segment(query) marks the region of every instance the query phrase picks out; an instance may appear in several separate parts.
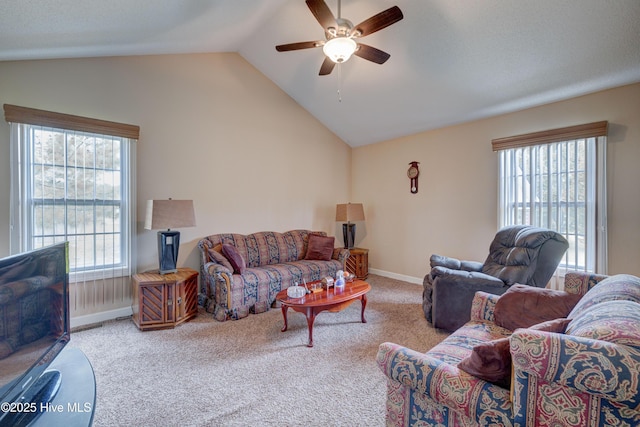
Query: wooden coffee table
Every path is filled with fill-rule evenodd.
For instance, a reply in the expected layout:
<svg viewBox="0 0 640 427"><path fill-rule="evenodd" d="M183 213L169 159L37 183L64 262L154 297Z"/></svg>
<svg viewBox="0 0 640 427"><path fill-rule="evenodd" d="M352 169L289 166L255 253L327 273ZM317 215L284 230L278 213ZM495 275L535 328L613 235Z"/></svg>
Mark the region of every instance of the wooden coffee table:
<svg viewBox="0 0 640 427"><path fill-rule="evenodd" d="M358 299L361 301L361 319L363 323L367 323L364 314L367 300L366 293L372 288L369 284L361 280L356 280L346 284L343 290L336 291L334 287L320 292L308 294L301 298L289 298L286 289L279 292L276 296L276 300L281 303L281 308L284 320L284 325L281 331L285 332L288 326L287 317L288 308L292 308L295 311L305 314L307 320L309 335L308 347L313 347L313 325L317 314L323 311L337 312L342 310Z"/></svg>

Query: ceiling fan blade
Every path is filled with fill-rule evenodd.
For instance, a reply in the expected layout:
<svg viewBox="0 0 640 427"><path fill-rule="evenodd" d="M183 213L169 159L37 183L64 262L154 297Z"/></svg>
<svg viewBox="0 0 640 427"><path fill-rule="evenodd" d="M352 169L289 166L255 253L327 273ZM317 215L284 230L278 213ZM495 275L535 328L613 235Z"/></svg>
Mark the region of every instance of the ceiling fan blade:
<svg viewBox="0 0 640 427"><path fill-rule="evenodd" d="M320 47L325 43L322 41L307 41L305 42L299 42L281 45L277 45L276 50L280 52L296 50Z"/></svg>
<svg viewBox="0 0 640 427"><path fill-rule="evenodd" d="M382 64L386 62L390 58L390 54L376 48L360 43L359 42L358 49L354 52L354 56L355 55L378 64Z"/></svg>
<svg viewBox="0 0 640 427"><path fill-rule="evenodd" d="M323 0L306 0L307 5L316 19L325 30L331 27L337 28L337 24L334 16L329 8Z"/></svg>
<svg viewBox="0 0 640 427"><path fill-rule="evenodd" d="M327 75L331 73L336 64L328 57L325 57L320 69L319 75Z"/></svg>
<svg viewBox="0 0 640 427"><path fill-rule="evenodd" d="M362 37L371 34L389 26L403 19L403 15L402 12L398 6L394 6L373 16L354 27L354 31L358 32L358 37Z"/></svg>

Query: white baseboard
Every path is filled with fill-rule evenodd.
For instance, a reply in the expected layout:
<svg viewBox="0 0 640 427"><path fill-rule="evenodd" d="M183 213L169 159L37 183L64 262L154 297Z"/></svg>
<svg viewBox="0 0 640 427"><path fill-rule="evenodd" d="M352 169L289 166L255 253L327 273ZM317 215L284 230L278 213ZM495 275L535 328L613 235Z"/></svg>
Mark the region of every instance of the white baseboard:
<svg viewBox="0 0 640 427"><path fill-rule="evenodd" d="M414 277L395 273L382 270L374 269L369 269L370 273L386 277L404 281L415 284L422 285L423 283L423 278Z"/></svg>
<svg viewBox="0 0 640 427"><path fill-rule="evenodd" d="M70 323L72 328L88 325L97 324L105 321L112 320L123 317L127 317L132 315L132 307L125 307L123 308L117 309L100 312L74 317L72 317Z"/></svg>
<svg viewBox="0 0 640 427"><path fill-rule="evenodd" d="M132 315L132 310L130 306L122 308L73 317L71 319L71 328L75 328L88 325L99 324L99 323L123 317L128 317ZM419 285L423 285L423 278L414 277L376 269L369 269L369 273L404 281Z"/></svg>

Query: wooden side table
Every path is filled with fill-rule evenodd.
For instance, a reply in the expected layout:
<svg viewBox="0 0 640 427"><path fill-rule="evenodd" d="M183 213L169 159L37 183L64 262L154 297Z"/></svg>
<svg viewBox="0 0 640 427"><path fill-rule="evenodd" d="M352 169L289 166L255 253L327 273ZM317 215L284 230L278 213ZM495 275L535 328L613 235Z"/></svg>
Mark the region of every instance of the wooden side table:
<svg viewBox="0 0 640 427"><path fill-rule="evenodd" d="M163 275L159 274L157 270L134 275L132 279L133 293L133 301L132 305L133 315L133 320L140 330L147 330L172 328L196 316L198 311L197 298L197 282L198 272L189 268L180 268L177 272Z"/></svg>
<svg viewBox="0 0 640 427"><path fill-rule="evenodd" d="M368 249L358 248L349 249L350 255L346 262L346 270L356 276L356 278L363 280L368 277Z"/></svg>

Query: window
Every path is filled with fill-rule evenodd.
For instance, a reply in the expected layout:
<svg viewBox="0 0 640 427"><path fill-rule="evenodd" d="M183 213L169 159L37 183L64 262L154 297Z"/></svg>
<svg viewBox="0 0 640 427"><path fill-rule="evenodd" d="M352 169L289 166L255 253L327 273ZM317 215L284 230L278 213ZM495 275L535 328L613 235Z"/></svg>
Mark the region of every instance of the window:
<svg viewBox="0 0 640 427"><path fill-rule="evenodd" d="M11 252L16 253L39 248L63 241L69 241L70 274L75 278L90 279L126 276L131 273L133 252L133 238L135 231L135 209L134 186L135 144L139 128L133 126L5 105L5 118L11 125L12 188L11 203Z"/></svg>
<svg viewBox="0 0 640 427"><path fill-rule="evenodd" d="M564 235L570 245L559 267L564 269L606 273L606 193L605 189L606 139L607 121L501 139L492 141L493 147L499 154L499 226L526 224L552 229Z"/></svg>

